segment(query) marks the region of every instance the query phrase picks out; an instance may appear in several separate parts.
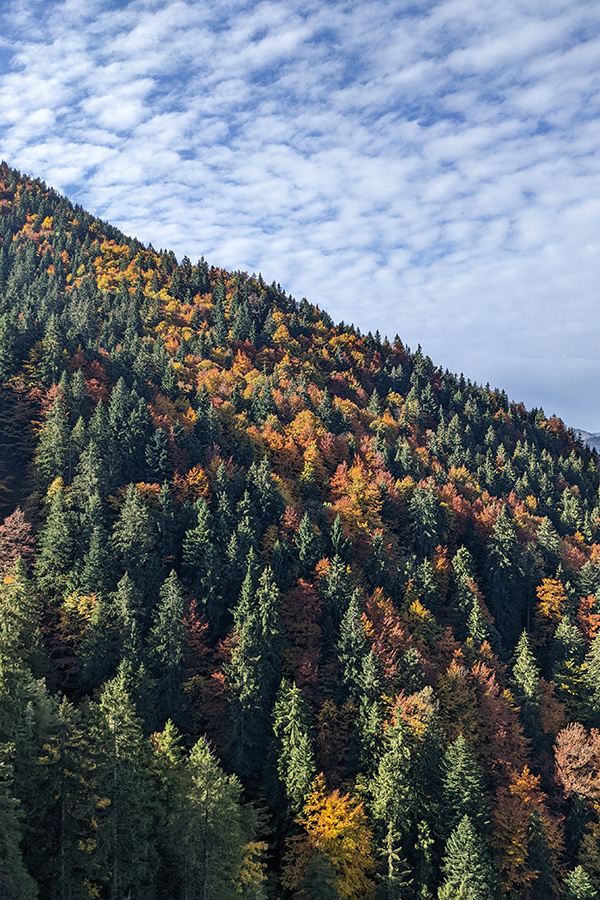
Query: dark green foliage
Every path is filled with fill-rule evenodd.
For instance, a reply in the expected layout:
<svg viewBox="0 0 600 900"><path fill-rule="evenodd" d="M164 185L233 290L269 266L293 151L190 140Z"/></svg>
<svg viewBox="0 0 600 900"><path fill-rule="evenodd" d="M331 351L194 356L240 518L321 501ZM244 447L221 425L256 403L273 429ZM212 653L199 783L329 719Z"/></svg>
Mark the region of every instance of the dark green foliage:
<svg viewBox="0 0 600 900"><path fill-rule="evenodd" d="M316 772L313 749L313 738L310 720L310 710L300 688L284 680L278 693L273 712L273 727L276 743L277 770L284 792L289 811L293 815L297 815L301 810L307 797L311 790Z"/></svg>

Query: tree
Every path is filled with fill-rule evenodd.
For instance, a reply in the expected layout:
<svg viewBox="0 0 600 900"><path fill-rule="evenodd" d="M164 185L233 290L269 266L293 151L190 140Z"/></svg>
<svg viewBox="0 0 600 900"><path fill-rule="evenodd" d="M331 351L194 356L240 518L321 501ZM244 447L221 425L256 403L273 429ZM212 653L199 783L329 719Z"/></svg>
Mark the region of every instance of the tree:
<svg viewBox="0 0 600 900"><path fill-rule="evenodd" d="M484 793L482 775L473 753L461 733L447 749L442 763L443 775L443 791L442 810L444 826L444 833L447 837L452 833L464 816L468 816L470 822L476 829L480 836L483 836L489 823L487 804Z"/></svg>
<svg viewBox="0 0 600 900"><path fill-rule="evenodd" d="M212 632L218 634L222 628L223 600L220 589L220 579L223 568L223 562L219 557L216 546L212 514L205 500L201 497L195 505L196 517L196 524L186 532L183 544L183 558L186 581L195 597L204 604Z"/></svg>
<svg viewBox="0 0 600 900"><path fill-rule="evenodd" d="M275 737L278 776L283 786L289 812L296 816L302 809L313 784L316 771L310 722L310 710L301 691L296 685L284 680L281 685L273 711L273 729Z"/></svg>
<svg viewBox="0 0 600 900"><path fill-rule="evenodd" d="M165 758L162 764L163 780L168 773L170 795L165 826L168 846L173 855L170 868L175 878L175 886L171 881L168 890L182 900L217 900L238 894L263 900L262 884L264 879L260 857L265 846L255 840L256 817L251 808L241 805L241 785L236 777L225 775L204 739L200 739L193 747L187 759L183 760L174 735L167 729L155 738L158 751ZM253 892L244 893L245 888L250 886Z"/></svg>
<svg viewBox="0 0 600 900"><path fill-rule="evenodd" d="M75 555L75 524L72 511L68 507L62 485L58 481L52 497L47 518L40 535L38 552L35 567L35 574L38 585L45 596L59 596L67 587Z"/></svg>
<svg viewBox="0 0 600 900"><path fill-rule="evenodd" d="M105 800L97 814L98 818L96 848L99 881L107 883L109 900L120 900L129 893L142 897L152 881L154 866L151 838L153 811L150 783L150 746L143 736L141 725L132 700L129 673L126 664L121 664L115 678L105 684L99 702L92 709L91 736L97 758L93 772L92 792Z"/></svg>
<svg viewBox="0 0 600 900"><path fill-rule="evenodd" d="M288 890L297 891L306 885L311 865L315 866L315 855L321 855L330 861L336 876L335 887L341 900L365 900L374 896L372 845L372 837L362 805L347 794L341 796L338 790L328 794L323 776L319 775L302 814L297 821L303 832L288 839L288 848L283 861L282 884Z"/></svg>
<svg viewBox="0 0 600 900"><path fill-rule="evenodd" d="M578 865L575 869L568 873L564 881L565 900L592 900L599 894L594 888L592 882L582 866Z"/></svg>
<svg viewBox="0 0 600 900"><path fill-rule="evenodd" d="M19 506L0 525L0 575L7 575L19 556L27 566L34 556L35 542L31 525L25 518L24 514Z"/></svg>
<svg viewBox="0 0 600 900"><path fill-rule="evenodd" d="M258 580L258 585L254 588L256 575L250 564L234 616L234 640L230 664L226 668L230 697L229 757L236 772L255 783L261 770L270 721L270 716L281 675L281 652L282 630L279 607L280 597L270 566L265 569Z"/></svg>
<svg viewBox="0 0 600 900"><path fill-rule="evenodd" d="M112 541L119 565L120 573L127 571L138 587L144 589L144 593L150 594L156 583L159 568L157 560L155 527L149 511L141 495L134 484L130 484L118 517L113 529Z"/></svg>
<svg viewBox="0 0 600 900"><path fill-rule="evenodd" d="M464 815L451 834L447 842L440 872L446 877L438 893L439 900L488 900L498 895L495 876L487 853L468 816Z"/></svg>
<svg viewBox="0 0 600 900"><path fill-rule="evenodd" d="M0 893L4 900L35 900L37 891L35 883L25 868L20 847L23 835L21 822L22 816L21 806L14 794L14 777L11 756L14 752L14 745L7 743L0 743Z"/></svg>
<svg viewBox="0 0 600 900"><path fill-rule="evenodd" d="M155 611L154 620L150 642L152 665L155 678L155 714L158 721L162 723L168 718L179 718L182 698L181 689L185 671L184 663L185 633L184 617L185 609L183 590L176 573L173 569L160 589L159 602Z"/></svg>
<svg viewBox="0 0 600 900"><path fill-rule="evenodd" d="M516 699L521 707L521 717L525 734L530 738L537 738L541 730L541 724L539 716L540 700L540 673L530 646L529 637L524 630L516 646L512 678Z"/></svg>

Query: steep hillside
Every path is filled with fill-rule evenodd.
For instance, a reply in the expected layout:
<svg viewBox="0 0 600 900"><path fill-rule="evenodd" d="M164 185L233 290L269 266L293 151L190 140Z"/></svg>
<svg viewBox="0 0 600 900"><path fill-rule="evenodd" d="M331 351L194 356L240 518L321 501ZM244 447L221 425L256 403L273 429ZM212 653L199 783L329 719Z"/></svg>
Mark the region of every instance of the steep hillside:
<svg viewBox="0 0 600 900"><path fill-rule="evenodd" d="M408 898L592 896L599 884L600 768L600 473L597 458L559 421L437 367L421 352L332 321L326 313L255 276L228 272L142 245L5 165L0 168L0 500L8 516L0 529L0 800L7 825L0 833L0 883L7 897L78 898Z"/></svg>

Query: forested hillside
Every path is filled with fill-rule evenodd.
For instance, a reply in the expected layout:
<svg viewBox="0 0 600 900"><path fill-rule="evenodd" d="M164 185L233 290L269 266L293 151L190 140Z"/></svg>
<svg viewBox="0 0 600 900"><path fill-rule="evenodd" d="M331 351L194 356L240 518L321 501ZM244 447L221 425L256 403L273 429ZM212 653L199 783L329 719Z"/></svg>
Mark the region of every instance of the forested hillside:
<svg viewBox="0 0 600 900"><path fill-rule="evenodd" d="M557 420L438 368L421 352L333 321L326 313L253 275L229 272L139 244L47 188L3 165L0 169L0 791L0 896L6 900L266 900L591 898L600 890L600 477L598 459Z"/></svg>

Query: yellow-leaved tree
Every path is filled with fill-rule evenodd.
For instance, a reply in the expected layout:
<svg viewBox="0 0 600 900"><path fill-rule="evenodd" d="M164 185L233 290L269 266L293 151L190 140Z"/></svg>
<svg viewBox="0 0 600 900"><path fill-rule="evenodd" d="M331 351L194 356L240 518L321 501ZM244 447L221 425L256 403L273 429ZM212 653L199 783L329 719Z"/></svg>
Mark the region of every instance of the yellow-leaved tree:
<svg viewBox="0 0 600 900"><path fill-rule="evenodd" d="M372 853L372 836L362 804L348 794L341 795L338 790L328 793L323 775L319 774L315 781L315 786L306 803L303 813L296 821L303 831L289 838L283 863L282 884L300 898L307 895L308 882L315 876L315 862L325 860L328 866L319 866L320 877L326 878L330 871L338 896L344 900L368 900L374 896L375 886L372 876L375 869Z"/></svg>

